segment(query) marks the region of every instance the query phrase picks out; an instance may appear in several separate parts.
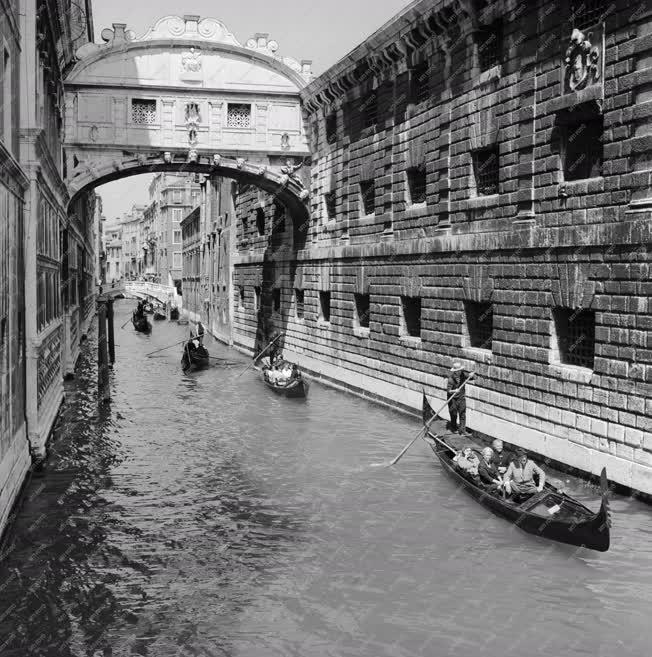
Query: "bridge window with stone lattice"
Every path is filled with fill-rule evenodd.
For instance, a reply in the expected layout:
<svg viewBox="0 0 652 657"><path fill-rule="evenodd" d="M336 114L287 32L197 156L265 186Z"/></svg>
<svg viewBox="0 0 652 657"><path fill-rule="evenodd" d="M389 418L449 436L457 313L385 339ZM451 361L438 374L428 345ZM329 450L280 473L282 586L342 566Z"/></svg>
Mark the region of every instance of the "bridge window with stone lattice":
<svg viewBox="0 0 652 657"><path fill-rule="evenodd" d="M140 99L132 99L132 122L138 124L150 125L156 123L157 119L157 104L156 100Z"/></svg>
<svg viewBox="0 0 652 657"><path fill-rule="evenodd" d="M227 127L232 128L251 128L251 104L228 103L227 116Z"/></svg>

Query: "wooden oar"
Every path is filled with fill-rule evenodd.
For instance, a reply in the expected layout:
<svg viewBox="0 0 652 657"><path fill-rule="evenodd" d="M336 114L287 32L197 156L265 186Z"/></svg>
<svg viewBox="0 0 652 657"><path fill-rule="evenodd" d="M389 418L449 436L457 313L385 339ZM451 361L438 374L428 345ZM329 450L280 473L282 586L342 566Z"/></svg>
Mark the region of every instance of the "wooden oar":
<svg viewBox="0 0 652 657"><path fill-rule="evenodd" d="M240 373L237 378L239 378L245 373L252 367L253 367L256 363L269 348L270 347L285 334L281 333L273 340L255 357L253 361L244 371Z"/></svg>
<svg viewBox="0 0 652 657"><path fill-rule="evenodd" d="M452 393L437 412L430 419L419 433L410 441L390 464L390 465L394 465L399 461L412 445L415 441L427 432L431 424L439 415L439 414L464 386L475 376L475 372L472 372L466 380L455 390Z"/></svg>
<svg viewBox="0 0 652 657"><path fill-rule="evenodd" d="M146 354L146 356L150 356L159 352L170 348L176 346L185 342L187 342L188 338L184 338L184 339L176 343L162 348Z"/></svg>
<svg viewBox="0 0 652 657"><path fill-rule="evenodd" d="M131 319L133 318L130 318L119 328L123 329L127 324L128 323L133 320Z"/></svg>

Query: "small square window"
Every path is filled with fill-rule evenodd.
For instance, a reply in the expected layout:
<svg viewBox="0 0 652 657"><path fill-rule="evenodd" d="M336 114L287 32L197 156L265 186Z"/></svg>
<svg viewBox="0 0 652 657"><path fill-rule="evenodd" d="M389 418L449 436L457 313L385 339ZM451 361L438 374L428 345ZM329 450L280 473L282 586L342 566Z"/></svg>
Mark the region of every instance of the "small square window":
<svg viewBox="0 0 652 657"><path fill-rule="evenodd" d="M334 191L324 193L324 198L327 220L336 220L336 195Z"/></svg>
<svg viewBox="0 0 652 657"><path fill-rule="evenodd" d="M426 203L426 173L425 166L421 166L419 167L412 167L407 169L407 176L410 201L413 204Z"/></svg>
<svg viewBox="0 0 652 657"><path fill-rule="evenodd" d="M265 213L263 208L258 207L256 210L256 225L258 236L265 236Z"/></svg>
<svg viewBox="0 0 652 657"><path fill-rule="evenodd" d="M471 347L491 350L492 346L493 320L493 307L491 303L468 301L464 303L468 331L469 343Z"/></svg>
<svg viewBox="0 0 652 657"><path fill-rule="evenodd" d="M361 105L360 106L362 122L363 128L371 128L376 126L378 115L378 106L377 91L373 90L360 100Z"/></svg>
<svg viewBox="0 0 652 657"><path fill-rule="evenodd" d="M564 179L569 181L602 176L603 149L602 145L603 127L603 119L601 117L594 120L567 125L564 132Z"/></svg>
<svg viewBox="0 0 652 657"><path fill-rule="evenodd" d="M429 98L430 94L430 67L428 59L413 66L410 70L409 102L413 104L419 104Z"/></svg>
<svg viewBox="0 0 652 657"><path fill-rule="evenodd" d="M581 2L571 2L570 7L571 15L570 20L571 26L583 30L593 26L603 21L605 14L612 11L608 4L605 4L603 0L581 0Z"/></svg>
<svg viewBox="0 0 652 657"><path fill-rule="evenodd" d="M358 294L357 292L354 296L356 309L356 314L354 320L354 326L361 328L369 328L370 308L370 294Z"/></svg>
<svg viewBox="0 0 652 657"><path fill-rule="evenodd" d="M323 322L329 323L331 314L331 293L328 291L320 291L319 294L320 307L319 312L319 320Z"/></svg>
<svg viewBox="0 0 652 657"><path fill-rule="evenodd" d="M337 116L334 112L326 117L326 139L328 144L334 144L337 140Z"/></svg>
<svg viewBox="0 0 652 657"><path fill-rule="evenodd" d="M360 181L360 187L361 205L363 214L367 216L375 213L375 182L372 180Z"/></svg>
<svg viewBox="0 0 652 657"><path fill-rule="evenodd" d="M480 29L477 34L478 59L480 70L485 71L490 69L500 64L502 60L502 43L503 39L502 32L502 21L496 21L491 25Z"/></svg>
<svg viewBox="0 0 652 657"><path fill-rule="evenodd" d="M421 297L413 297L401 296L402 319L401 324L401 334L417 338L421 336Z"/></svg>
<svg viewBox="0 0 652 657"><path fill-rule="evenodd" d="M228 128L251 128L251 104L229 103L227 105L227 119L226 124Z"/></svg>
<svg viewBox="0 0 652 657"><path fill-rule="evenodd" d="M258 313L261 309L261 290L260 286L255 286L254 289L254 311Z"/></svg>
<svg viewBox="0 0 652 657"><path fill-rule="evenodd" d="M142 124L144 125L155 124L157 120L157 100L141 99L132 99L132 122L136 124Z"/></svg>
<svg viewBox="0 0 652 657"><path fill-rule="evenodd" d="M280 314L281 306L281 288L274 288L272 291L273 307L273 311Z"/></svg>
<svg viewBox="0 0 652 657"><path fill-rule="evenodd" d="M176 230L176 228L173 232L173 243L176 244L180 244L182 241L181 234L181 230Z"/></svg>
<svg viewBox="0 0 652 657"><path fill-rule="evenodd" d="M562 363L593 369L594 365L595 341L595 312L587 310L574 310L566 308L556 308L552 311L557 343L558 360Z"/></svg>
<svg viewBox="0 0 652 657"><path fill-rule="evenodd" d="M476 150L473 154L473 160L476 189L478 195L488 195L497 194L499 190L499 151L497 146L491 146L493 147Z"/></svg>
<svg viewBox="0 0 652 657"><path fill-rule="evenodd" d="M245 309L245 290L244 286L240 286L239 288L238 307L241 311Z"/></svg>
<svg viewBox="0 0 652 657"><path fill-rule="evenodd" d="M304 290L300 289L295 289L295 303L296 319L304 319Z"/></svg>

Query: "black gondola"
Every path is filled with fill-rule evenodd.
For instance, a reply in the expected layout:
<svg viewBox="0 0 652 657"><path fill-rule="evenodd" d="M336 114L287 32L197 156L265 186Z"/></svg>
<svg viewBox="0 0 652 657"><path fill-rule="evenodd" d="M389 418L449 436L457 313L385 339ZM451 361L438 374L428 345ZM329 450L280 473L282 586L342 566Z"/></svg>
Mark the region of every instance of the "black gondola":
<svg viewBox="0 0 652 657"><path fill-rule="evenodd" d="M170 312L170 320L178 320L179 318L179 311L177 307L173 307Z"/></svg>
<svg viewBox="0 0 652 657"><path fill-rule="evenodd" d="M146 333L150 333L152 329L152 326L145 315L138 315L134 312L132 316L132 322L135 330L139 332Z"/></svg>
<svg viewBox="0 0 652 657"><path fill-rule="evenodd" d="M154 312L154 308L151 302L145 302L143 305L144 312L148 314L152 314Z"/></svg>
<svg viewBox="0 0 652 657"><path fill-rule="evenodd" d="M505 518L526 532L571 545L588 548L603 552L609 550L611 519L608 497L606 469L603 468L601 475L601 506L597 514L547 482L543 491L520 503L501 497L499 493L493 493L484 488L474 477L458 469L452 460L457 450L452 444L434 433L428 426L426 440L448 474L458 483L478 502L496 514ZM424 393L422 413L425 426L435 414Z"/></svg>
<svg viewBox="0 0 652 657"><path fill-rule="evenodd" d="M210 362L209 354L206 348L203 345L195 346L191 343L185 343L181 361L183 372L203 369L209 366Z"/></svg>
<svg viewBox="0 0 652 657"><path fill-rule="evenodd" d="M283 395L289 398L305 398L307 395L309 387L309 383L301 374L298 379L291 379L286 383L277 383L269 379L267 372L273 369L267 365L263 365L262 369L263 379L266 385L275 392Z"/></svg>
<svg viewBox="0 0 652 657"><path fill-rule="evenodd" d="M164 311L160 308L157 307L154 311L153 316L153 320L158 321L165 320L166 318Z"/></svg>

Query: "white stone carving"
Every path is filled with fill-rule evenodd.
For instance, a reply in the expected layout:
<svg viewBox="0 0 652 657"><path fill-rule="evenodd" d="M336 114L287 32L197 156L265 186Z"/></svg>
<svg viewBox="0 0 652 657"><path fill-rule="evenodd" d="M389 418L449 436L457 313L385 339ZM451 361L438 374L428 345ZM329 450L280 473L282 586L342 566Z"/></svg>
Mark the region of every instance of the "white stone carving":
<svg viewBox="0 0 652 657"><path fill-rule="evenodd" d="M202 81L202 72L201 51L197 48L191 47L190 50L183 53L181 59L181 67L182 69L180 77L182 80L191 81Z"/></svg>
<svg viewBox="0 0 652 657"><path fill-rule="evenodd" d="M238 168L241 169L243 168L246 160L243 158L236 158L236 163Z"/></svg>
<svg viewBox="0 0 652 657"><path fill-rule="evenodd" d="M599 63L600 53L598 46L591 42L593 35L590 31L586 35L575 27L570 38L570 42L565 55L565 81L567 88L571 91L578 91L598 81L600 77Z"/></svg>
<svg viewBox="0 0 652 657"><path fill-rule="evenodd" d="M213 165L215 166L219 166L221 161L221 155L217 154L214 154L213 157Z"/></svg>
<svg viewBox="0 0 652 657"><path fill-rule="evenodd" d="M163 153L163 159L166 164L170 164L172 160L171 152L167 151Z"/></svg>

